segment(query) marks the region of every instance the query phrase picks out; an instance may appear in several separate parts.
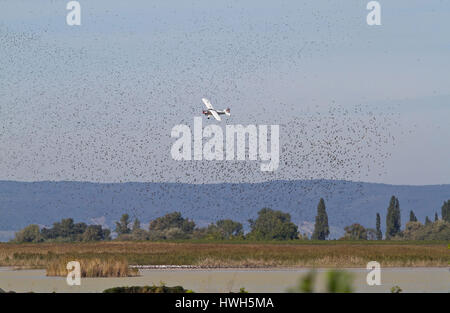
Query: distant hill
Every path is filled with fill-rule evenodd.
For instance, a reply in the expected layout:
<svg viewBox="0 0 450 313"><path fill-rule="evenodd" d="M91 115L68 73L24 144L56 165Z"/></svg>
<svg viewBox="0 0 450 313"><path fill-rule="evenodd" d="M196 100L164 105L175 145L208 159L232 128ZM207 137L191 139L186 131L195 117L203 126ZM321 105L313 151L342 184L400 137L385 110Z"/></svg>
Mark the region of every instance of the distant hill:
<svg viewBox="0 0 450 313"><path fill-rule="evenodd" d="M426 216L433 218L436 211L440 216L440 209L444 200L450 199L450 185L404 186L343 181L311 180L307 181L273 181L261 183L184 184L178 183L121 183L57 182L30 182L0 181L0 240L4 240L11 236L13 230L17 230L29 224L50 225L61 218L72 217L77 221L102 224L112 228L122 213L128 213L132 218L138 217L143 224L154 218L176 210L196 221L197 225L203 226L218 219L229 218L246 223L249 218L256 218L258 209L268 207L290 213L294 222L301 226L303 231L310 231L315 217L317 204L320 197L325 199L333 237L341 236L344 226L357 222L367 227L375 227L375 212L381 213L383 229L388 202L391 196L395 195L399 198L402 215L402 224L406 223L411 208L422 222Z"/></svg>

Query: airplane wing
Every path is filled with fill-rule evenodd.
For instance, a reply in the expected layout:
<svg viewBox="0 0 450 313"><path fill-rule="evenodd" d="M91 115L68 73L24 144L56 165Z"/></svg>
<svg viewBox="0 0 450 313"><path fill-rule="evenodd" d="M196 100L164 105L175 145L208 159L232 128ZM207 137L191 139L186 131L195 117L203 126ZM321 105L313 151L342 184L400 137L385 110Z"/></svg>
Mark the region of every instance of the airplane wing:
<svg viewBox="0 0 450 313"><path fill-rule="evenodd" d="M221 119L217 112L213 110L208 111L211 112L212 115L216 120L221 121Z"/></svg>
<svg viewBox="0 0 450 313"><path fill-rule="evenodd" d="M213 109L213 107L209 100L205 98L202 98L202 100L205 105L208 109Z"/></svg>

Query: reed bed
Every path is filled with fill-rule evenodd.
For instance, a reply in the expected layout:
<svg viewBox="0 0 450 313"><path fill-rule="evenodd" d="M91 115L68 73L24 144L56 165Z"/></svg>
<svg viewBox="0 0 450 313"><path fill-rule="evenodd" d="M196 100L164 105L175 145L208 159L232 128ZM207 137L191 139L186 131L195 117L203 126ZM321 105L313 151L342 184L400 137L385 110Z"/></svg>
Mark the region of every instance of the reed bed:
<svg viewBox="0 0 450 313"><path fill-rule="evenodd" d="M127 260L119 260L94 258L92 259L84 259L76 260L80 262L80 267L81 277L121 277L138 276L138 270L129 267ZM61 258L53 260L48 263L46 268L47 276L67 276L68 272L66 265L72 260Z"/></svg>
<svg viewBox="0 0 450 313"><path fill-rule="evenodd" d="M368 261L379 261L382 267L442 267L450 265L450 250L447 243L426 244L420 243L416 244L412 243L368 244L357 242L352 243L306 244L248 243L247 244L170 242L114 242L82 243L62 243L16 244L4 243L0 244L0 266L43 268L60 268L59 262L64 262L68 260L85 260L100 272L96 264L101 264L111 270L105 270L105 273L111 272L122 275L125 271L115 271L114 261L137 265L191 265L201 267L225 268L236 267L248 268L289 267L327 267L332 268L355 267L365 267ZM63 271L67 273L64 264Z"/></svg>

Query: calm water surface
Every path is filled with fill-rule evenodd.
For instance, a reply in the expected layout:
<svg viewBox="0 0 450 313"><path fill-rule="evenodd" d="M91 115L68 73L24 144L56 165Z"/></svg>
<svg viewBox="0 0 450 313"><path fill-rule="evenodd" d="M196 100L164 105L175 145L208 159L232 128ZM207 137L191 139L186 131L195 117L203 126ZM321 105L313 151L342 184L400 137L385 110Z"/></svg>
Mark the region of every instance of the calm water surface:
<svg viewBox="0 0 450 313"><path fill-rule="evenodd" d="M172 269L168 270L154 269L140 269L140 277L118 278L82 278L80 286L68 286L64 277L47 277L44 270L14 270L10 268L0 268L0 288L20 292L100 292L108 288L120 286L129 286L158 285L162 282L169 286L179 285L197 292L236 292L242 287L251 292L284 292L290 287L295 286L300 278L309 272L309 269L285 269L249 270L228 269L224 270ZM449 268L392 268L382 269L381 278L382 286L367 286L366 281L367 269L346 269L353 275L355 292L390 292L391 287L397 285L401 287L404 292L450 292L450 273ZM326 269L319 269L317 279L318 291L324 290L324 280Z"/></svg>

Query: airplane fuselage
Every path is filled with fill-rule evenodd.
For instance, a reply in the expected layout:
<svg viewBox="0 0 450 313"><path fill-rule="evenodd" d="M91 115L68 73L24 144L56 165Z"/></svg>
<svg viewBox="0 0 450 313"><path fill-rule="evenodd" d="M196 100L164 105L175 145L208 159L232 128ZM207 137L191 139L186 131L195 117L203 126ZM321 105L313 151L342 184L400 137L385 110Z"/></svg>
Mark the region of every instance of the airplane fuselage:
<svg viewBox="0 0 450 313"><path fill-rule="evenodd" d="M215 111L218 115L228 115L229 117L230 113L230 109L223 110L209 109L207 110L203 110L202 113L209 118L212 114L211 111Z"/></svg>
<svg viewBox="0 0 450 313"><path fill-rule="evenodd" d="M203 112L202 113L207 116L211 116L212 115L211 111L213 110L203 110ZM214 110L217 114L222 115L226 114L225 110L220 111L216 110Z"/></svg>

